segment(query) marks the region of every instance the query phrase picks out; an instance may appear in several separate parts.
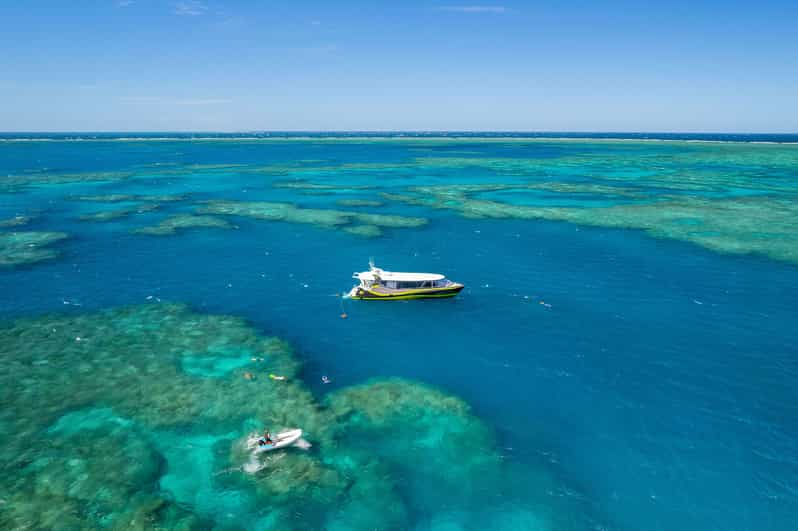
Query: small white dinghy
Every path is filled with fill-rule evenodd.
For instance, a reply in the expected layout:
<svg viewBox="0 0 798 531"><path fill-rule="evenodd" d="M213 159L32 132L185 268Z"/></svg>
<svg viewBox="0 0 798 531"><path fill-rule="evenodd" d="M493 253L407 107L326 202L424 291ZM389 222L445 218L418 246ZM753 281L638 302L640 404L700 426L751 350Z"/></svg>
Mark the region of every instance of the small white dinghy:
<svg viewBox="0 0 798 531"><path fill-rule="evenodd" d="M302 429L292 429L280 433L273 437L273 443L269 444L261 445L258 443L262 436L258 435L250 436L247 441L247 448L251 450L253 454L257 454L291 446L299 441L303 433Z"/></svg>

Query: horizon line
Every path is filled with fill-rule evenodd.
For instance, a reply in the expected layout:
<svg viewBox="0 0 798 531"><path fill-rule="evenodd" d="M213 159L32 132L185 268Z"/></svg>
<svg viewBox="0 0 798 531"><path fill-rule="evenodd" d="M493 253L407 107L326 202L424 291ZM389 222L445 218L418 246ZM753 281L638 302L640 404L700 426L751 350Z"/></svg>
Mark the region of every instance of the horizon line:
<svg viewBox="0 0 798 531"><path fill-rule="evenodd" d="M405 133L420 134L460 133L469 134L599 134L603 135L616 134L652 134L671 135L675 134L692 135L798 135L798 130L789 132L777 131L723 131L701 130L553 130L452 129L261 129L223 130L202 130L180 129L172 130L164 129L146 130L16 130L0 131L0 135L27 134L126 134L134 133L151 134L304 134L333 134L337 133L352 134L401 134Z"/></svg>

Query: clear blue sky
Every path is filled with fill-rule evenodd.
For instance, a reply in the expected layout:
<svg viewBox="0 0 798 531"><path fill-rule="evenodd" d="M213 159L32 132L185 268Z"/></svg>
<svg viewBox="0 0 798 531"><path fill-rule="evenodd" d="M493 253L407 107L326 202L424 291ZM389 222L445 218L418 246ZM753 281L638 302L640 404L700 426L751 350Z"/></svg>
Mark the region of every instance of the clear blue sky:
<svg viewBox="0 0 798 531"><path fill-rule="evenodd" d="M733 1L604 2L598 1L361 1L81 0L0 0L0 131L307 130L517 130L798 132L798 1L737 2Z"/></svg>

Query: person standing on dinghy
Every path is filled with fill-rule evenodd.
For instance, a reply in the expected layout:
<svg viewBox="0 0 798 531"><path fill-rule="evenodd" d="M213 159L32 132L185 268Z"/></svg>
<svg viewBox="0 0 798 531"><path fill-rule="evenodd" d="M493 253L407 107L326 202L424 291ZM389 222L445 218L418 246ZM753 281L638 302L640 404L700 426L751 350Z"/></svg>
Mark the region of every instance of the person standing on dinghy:
<svg viewBox="0 0 798 531"><path fill-rule="evenodd" d="M271 437L268 429L264 431L264 434L258 441L259 446L263 446L275 444Z"/></svg>

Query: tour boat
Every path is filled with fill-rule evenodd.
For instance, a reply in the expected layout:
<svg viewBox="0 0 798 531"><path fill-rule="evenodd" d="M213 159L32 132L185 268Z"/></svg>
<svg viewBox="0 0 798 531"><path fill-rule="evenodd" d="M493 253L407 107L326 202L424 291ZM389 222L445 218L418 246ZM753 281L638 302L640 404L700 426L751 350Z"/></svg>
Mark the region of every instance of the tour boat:
<svg viewBox="0 0 798 531"><path fill-rule="evenodd" d="M461 284L448 280L443 275L427 273L391 272L382 270L370 262L368 271L353 274L353 278L358 279L361 283L353 287L349 294L349 298L367 300L398 300L452 297L456 295L465 287Z"/></svg>

